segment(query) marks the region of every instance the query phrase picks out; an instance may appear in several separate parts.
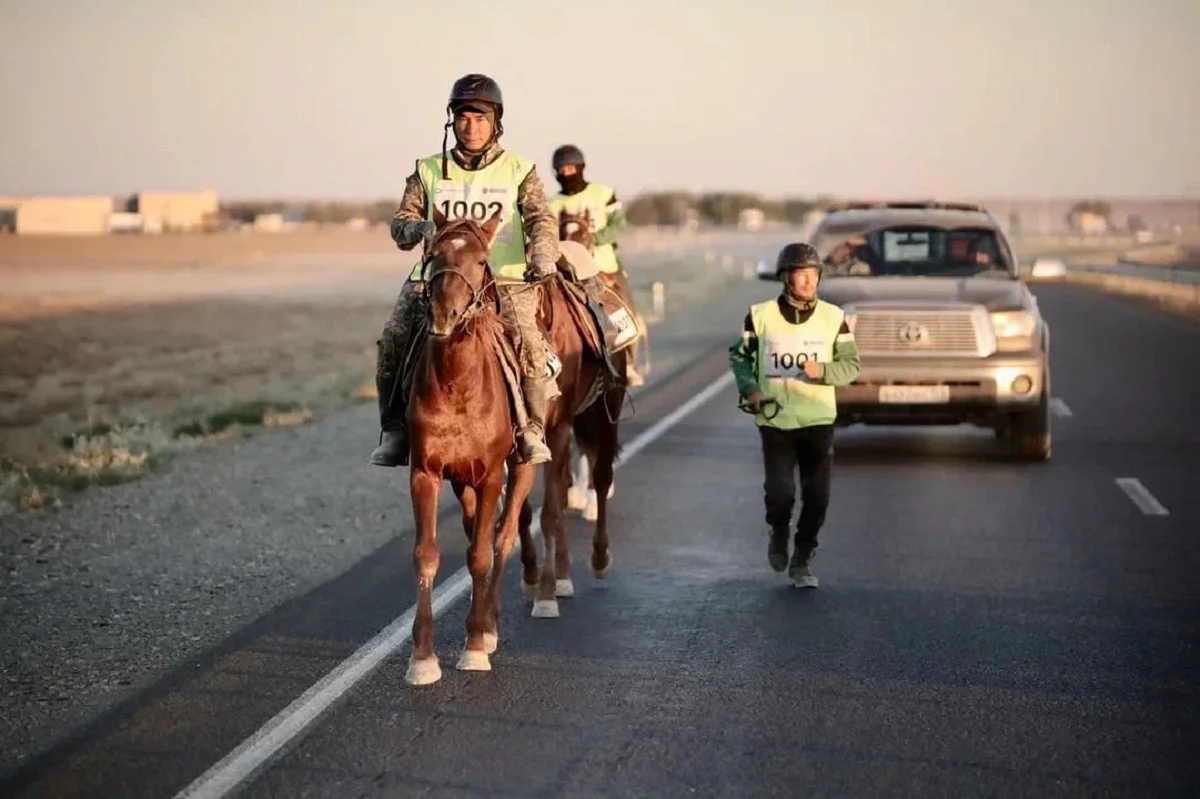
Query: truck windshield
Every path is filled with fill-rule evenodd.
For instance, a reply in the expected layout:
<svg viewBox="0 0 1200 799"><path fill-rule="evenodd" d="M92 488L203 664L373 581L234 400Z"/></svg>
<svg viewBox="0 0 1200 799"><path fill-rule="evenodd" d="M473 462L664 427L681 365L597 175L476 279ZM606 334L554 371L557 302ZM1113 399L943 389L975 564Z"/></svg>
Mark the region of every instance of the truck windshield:
<svg viewBox="0 0 1200 799"><path fill-rule="evenodd" d="M1005 277L1010 276L1006 253L994 231L986 228L949 230L906 226L876 230L844 239L831 248L826 259L826 275L863 277L890 276L966 277L976 276Z"/></svg>

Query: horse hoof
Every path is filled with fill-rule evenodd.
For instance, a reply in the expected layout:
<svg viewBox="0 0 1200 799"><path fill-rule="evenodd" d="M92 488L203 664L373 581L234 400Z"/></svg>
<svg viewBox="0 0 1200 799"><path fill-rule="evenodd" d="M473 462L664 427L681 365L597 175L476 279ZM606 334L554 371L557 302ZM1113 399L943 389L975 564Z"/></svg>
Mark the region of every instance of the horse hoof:
<svg viewBox="0 0 1200 799"><path fill-rule="evenodd" d="M585 489L573 486L567 491L567 509L576 511L584 509L587 504L587 498Z"/></svg>
<svg viewBox="0 0 1200 799"><path fill-rule="evenodd" d="M607 553L605 565L601 568L597 569L594 564L594 559L591 566L593 575L598 579L604 579L611 573L613 566L614 560L611 553Z"/></svg>
<svg viewBox="0 0 1200 799"><path fill-rule="evenodd" d="M464 649L461 654L456 666L459 671L491 671L491 667L489 655L483 651Z"/></svg>
<svg viewBox="0 0 1200 799"><path fill-rule="evenodd" d="M485 632L483 634L484 652L489 656L497 651L498 645L498 634L493 632Z"/></svg>
<svg viewBox="0 0 1200 799"><path fill-rule="evenodd" d="M555 598L550 600L536 600L533 605L531 616L534 618L558 618L560 614L558 604Z"/></svg>
<svg viewBox="0 0 1200 799"><path fill-rule="evenodd" d="M438 660L436 656L422 660L410 660L405 679L410 686L421 686L435 683L442 678L442 674Z"/></svg>
<svg viewBox="0 0 1200 799"><path fill-rule="evenodd" d="M531 583L525 582L522 577L521 584L522 592L525 598L531 600L535 598L538 590L538 583L536 582Z"/></svg>
<svg viewBox="0 0 1200 799"><path fill-rule="evenodd" d="M556 580L555 589L555 596L559 598L570 597L574 597L574 590L573 581L569 578Z"/></svg>

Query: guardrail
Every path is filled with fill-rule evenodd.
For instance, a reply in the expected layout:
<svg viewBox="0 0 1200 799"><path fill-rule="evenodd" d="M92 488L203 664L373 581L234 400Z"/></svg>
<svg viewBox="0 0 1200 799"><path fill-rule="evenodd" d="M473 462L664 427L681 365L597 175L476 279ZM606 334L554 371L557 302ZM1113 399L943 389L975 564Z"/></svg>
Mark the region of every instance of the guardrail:
<svg viewBox="0 0 1200 799"><path fill-rule="evenodd" d="M1200 286L1200 271L1192 269L1146 265L1122 261L1109 265L1074 263L1068 259L1063 259L1068 272L1119 276L1178 285Z"/></svg>

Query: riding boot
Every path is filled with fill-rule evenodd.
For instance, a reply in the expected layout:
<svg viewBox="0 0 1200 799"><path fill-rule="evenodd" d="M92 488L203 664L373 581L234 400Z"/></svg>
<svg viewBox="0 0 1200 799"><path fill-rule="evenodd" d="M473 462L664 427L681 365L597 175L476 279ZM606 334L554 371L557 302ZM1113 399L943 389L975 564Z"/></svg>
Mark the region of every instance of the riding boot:
<svg viewBox="0 0 1200 799"><path fill-rule="evenodd" d="M522 390L529 420L528 426L519 433L518 439L519 453L524 463L538 464L550 461L553 457L545 442L544 435L548 404L547 379L524 377L522 381Z"/></svg>
<svg viewBox="0 0 1200 799"><path fill-rule="evenodd" d="M403 416L403 409L394 409L393 393L396 388L397 377L386 378L377 376L376 381L380 414L381 434L380 443L371 455L369 464L384 467L406 466L409 462L409 442Z"/></svg>

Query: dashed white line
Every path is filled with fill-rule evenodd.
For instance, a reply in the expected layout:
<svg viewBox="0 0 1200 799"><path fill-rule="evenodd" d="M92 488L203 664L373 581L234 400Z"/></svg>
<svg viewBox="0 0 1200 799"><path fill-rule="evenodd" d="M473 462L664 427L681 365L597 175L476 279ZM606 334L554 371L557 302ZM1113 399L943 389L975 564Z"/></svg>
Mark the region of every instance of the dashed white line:
<svg viewBox="0 0 1200 799"><path fill-rule="evenodd" d="M1050 401L1050 409L1053 414L1062 418L1069 418L1073 416L1071 409L1067 405L1064 400L1058 397L1052 397Z"/></svg>
<svg viewBox="0 0 1200 799"><path fill-rule="evenodd" d="M370 675L384 660L410 641L416 610L415 605L406 611L269 721L225 757L176 795L175 799L215 799L226 796L253 775L282 748L302 734L316 719L356 685ZM679 407L634 438L623 448L622 457L613 467L618 468L734 381L733 374L727 372ZM457 600L469 593L472 579L464 566L438 586L433 595L433 616L438 617ZM536 541L540 533L540 523L536 518L531 526Z"/></svg>
<svg viewBox="0 0 1200 799"><path fill-rule="evenodd" d="M1169 512L1137 478L1131 477L1116 478L1115 482L1142 512L1143 514L1153 516L1168 516Z"/></svg>

